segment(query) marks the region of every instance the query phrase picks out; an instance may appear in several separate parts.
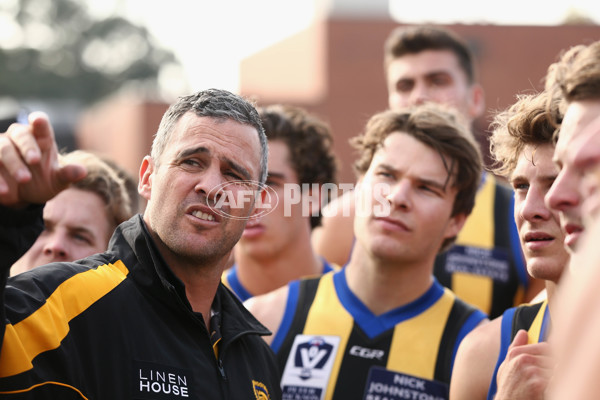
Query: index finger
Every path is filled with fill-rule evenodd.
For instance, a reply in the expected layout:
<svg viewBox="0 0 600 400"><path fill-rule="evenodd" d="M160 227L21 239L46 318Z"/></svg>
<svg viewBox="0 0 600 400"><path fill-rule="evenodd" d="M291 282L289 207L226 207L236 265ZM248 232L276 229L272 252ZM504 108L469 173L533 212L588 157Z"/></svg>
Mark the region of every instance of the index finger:
<svg viewBox="0 0 600 400"><path fill-rule="evenodd" d="M52 151L55 147L55 134L46 113L37 111L30 114L28 118L31 127L32 133L39 148L38 147L39 152L34 156L42 157L40 156L48 151Z"/></svg>

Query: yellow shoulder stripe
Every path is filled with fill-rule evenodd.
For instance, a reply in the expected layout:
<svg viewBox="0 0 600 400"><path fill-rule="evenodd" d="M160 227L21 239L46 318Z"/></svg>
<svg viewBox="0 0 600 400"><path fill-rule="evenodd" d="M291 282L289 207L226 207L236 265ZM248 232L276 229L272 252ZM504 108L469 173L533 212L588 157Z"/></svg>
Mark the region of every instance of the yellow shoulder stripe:
<svg viewBox="0 0 600 400"><path fill-rule="evenodd" d="M480 247L486 249L494 249L494 225L489 221L494 221L494 200L496 188L496 182L495 177L491 174L487 174L485 184L477 191L475 206L457 237L456 244L466 246ZM480 309L489 314L492 306L493 280L489 277L461 272L454 272L451 277L452 281L451 283L453 292L464 301L475 306Z"/></svg>
<svg viewBox="0 0 600 400"><path fill-rule="evenodd" d="M485 184L477 191L475 205L472 211L458 235L456 240L456 244L490 249L494 248L494 225L489 221L494 221L494 201L496 189L496 181L492 174L487 174Z"/></svg>
<svg viewBox="0 0 600 400"><path fill-rule="evenodd" d="M56 382L48 381L49 382L44 382L37 384L25 389L12 391L0 392L0 394L17 394L22 393L29 392L35 389L35 388L47 385L53 385L66 387L73 390L74 391L80 395L83 399L87 400L87 397L83 395L83 393L78 389L70 385L65 384L60 382Z"/></svg>
<svg viewBox="0 0 600 400"><path fill-rule="evenodd" d="M340 337L339 349L345 349L347 345L353 326L353 317L344 307L340 301L336 291L333 279L334 273L330 272L322 276L319 282L318 289L306 320L306 324L302 333L306 335L319 335L325 332L329 335ZM337 352L330 378L327 386L325 398L331 400L345 351L341 350Z"/></svg>
<svg viewBox="0 0 600 400"><path fill-rule="evenodd" d="M125 279L129 271L120 260L113 264L106 264L74 276L61 284L46 301L46 303L27 318L14 325L10 324L6 325L5 334L0 355L0 378L18 374L33 368L32 360L41 353L57 348L69 332L69 322L117 286Z"/></svg>
<svg viewBox="0 0 600 400"><path fill-rule="evenodd" d="M539 339L545 312L548 304L546 299L543 303L533 321L528 331L528 344L537 343L539 342Z"/></svg>

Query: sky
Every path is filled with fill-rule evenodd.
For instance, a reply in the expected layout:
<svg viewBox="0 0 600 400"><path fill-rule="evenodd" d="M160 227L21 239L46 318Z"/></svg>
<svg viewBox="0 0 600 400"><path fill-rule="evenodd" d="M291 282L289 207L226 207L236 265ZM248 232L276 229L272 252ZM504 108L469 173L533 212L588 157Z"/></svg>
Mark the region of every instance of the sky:
<svg viewBox="0 0 600 400"><path fill-rule="evenodd" d="M86 0L92 12L100 15L116 11L136 22L147 26L160 44L174 51L182 64L191 90L197 90L209 87L219 87L234 91L238 89L239 62L249 55L305 28L314 20L316 14L324 4L339 3L356 3L369 0L175 0L161 1L132 0ZM405 23L485 23L511 25L557 25L572 8L600 23L600 7L597 0L570 0L566 1L548 0L503 0L496 3L478 0L456 0L452 1L432 0L389 0L389 12L392 17ZM170 77L167 72L163 78L168 83L172 79L174 86L181 71L174 71Z"/></svg>
<svg viewBox="0 0 600 400"><path fill-rule="evenodd" d="M393 16L409 23L418 23L426 21L445 23L489 23L501 25L555 25L560 23L571 9L581 11L600 24L600 7L597 0L569 0L565 1L553 0L507 0L497 1L463 0L446 1L434 0L421 0L414 2L403 0L390 0L390 10Z"/></svg>
<svg viewBox="0 0 600 400"><path fill-rule="evenodd" d="M160 44L175 52L183 66L192 90L198 90L210 87L216 87L237 91L238 85L239 64L242 59L272 44L309 26L314 16L314 3L309 0L180 0L157 1L136 0L87 0L92 11L101 15L116 10L133 21L147 26Z"/></svg>

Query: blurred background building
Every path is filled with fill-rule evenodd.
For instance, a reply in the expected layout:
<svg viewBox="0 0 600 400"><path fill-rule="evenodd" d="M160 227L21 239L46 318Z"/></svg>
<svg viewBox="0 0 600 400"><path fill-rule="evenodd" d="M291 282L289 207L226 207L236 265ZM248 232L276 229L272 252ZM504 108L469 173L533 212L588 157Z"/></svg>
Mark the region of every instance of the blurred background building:
<svg viewBox="0 0 600 400"><path fill-rule="evenodd" d="M111 157L137 176L141 158L149 152L152 137L167 106L176 96L207 87L222 87L254 99L259 105L283 102L306 107L330 123L335 137L335 149L342 162L340 182L355 182L351 166L354 156L347 139L360 133L370 115L387 108L387 97L383 66L383 41L394 27L405 24L435 22L451 28L468 41L476 56L479 79L485 89L487 112L475 125L483 151L487 154L487 129L493 113L515 102L516 94L541 89L546 70L564 48L600 39L600 28L589 13L576 8L564 12L548 25L526 22L534 16L529 4L522 7L496 6L510 9L514 18L494 23L472 16L469 9L456 4L451 6L462 11L452 21L434 17L438 9L425 0L419 2L428 12L425 17L413 15L417 4L399 0L331 0L199 2L194 12L186 11L189 1L173 0L152 20L148 13L158 5L134 0L113 0L111 12L94 9L99 3L89 0L88 15L77 24L72 23L78 1L72 0L6 0L11 6L0 7L0 96L8 96L19 109L44 109L56 125L63 148L78 147L99 152ZM49 32L40 25L55 29L66 17L70 28L61 35L64 41L50 45L41 39L25 41L27 31ZM35 88L50 78L47 71L58 64L58 83L47 87L44 95L36 94ZM59 3L68 8L50 23L38 4L49 4L48 13ZM16 21L21 25L21 41L13 40L7 47L6 28ZM29 65L37 76L9 78L5 71L25 71ZM9 108L0 102L0 120ZM294 27L289 18L294 15L302 17ZM170 41L156 35L165 31L170 32ZM227 72L232 79L225 82L218 72ZM23 87L21 95L14 87ZM156 26L151 31L144 24Z"/></svg>
<svg viewBox="0 0 600 400"><path fill-rule="evenodd" d="M383 43L389 32L399 24L388 19L362 19L333 17L317 23L312 27L242 61L241 68L241 94L256 97L260 103L287 102L299 104L312 110L329 121L335 135L335 148L343 163L341 181L351 183L354 179L350 166L355 158L347 139L360 133L368 118L376 112L384 110L387 106L387 92L383 70ZM517 26L475 25L445 25L459 34L469 42L476 55L479 77L485 91L487 112L474 124L485 155L487 151L487 129L495 111L505 108L516 100L516 94L543 88L543 78L550 63L556 60L559 51L573 45L600 39L600 30L596 25Z"/></svg>

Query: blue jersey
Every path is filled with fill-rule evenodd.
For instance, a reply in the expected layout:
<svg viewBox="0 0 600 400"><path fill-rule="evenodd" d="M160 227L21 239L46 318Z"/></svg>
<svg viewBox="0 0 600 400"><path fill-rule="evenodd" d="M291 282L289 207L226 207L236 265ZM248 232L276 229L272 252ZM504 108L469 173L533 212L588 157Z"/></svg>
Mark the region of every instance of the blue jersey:
<svg viewBox="0 0 600 400"><path fill-rule="evenodd" d="M492 400L496 394L497 390L497 383L496 378L499 367L506 357L508 349L518 331L523 329L528 332L528 343L538 343L546 340L550 318L550 314L547 305L547 299L545 301L531 305L524 305L506 310L502 316L501 329L501 342L499 355L488 393L488 399Z"/></svg>
<svg viewBox="0 0 600 400"><path fill-rule="evenodd" d="M237 264L235 264L223 273L221 281L227 287L236 294L241 301L246 301L253 296L240 281L238 275L238 268ZM323 259L323 274L337 269Z"/></svg>

